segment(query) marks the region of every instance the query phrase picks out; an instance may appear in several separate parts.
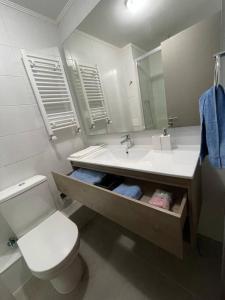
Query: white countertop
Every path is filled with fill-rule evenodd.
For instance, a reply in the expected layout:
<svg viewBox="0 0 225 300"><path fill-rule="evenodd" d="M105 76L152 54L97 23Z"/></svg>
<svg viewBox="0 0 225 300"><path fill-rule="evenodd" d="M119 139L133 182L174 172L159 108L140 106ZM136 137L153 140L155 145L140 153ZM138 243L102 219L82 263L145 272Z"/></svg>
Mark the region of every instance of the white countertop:
<svg viewBox="0 0 225 300"><path fill-rule="evenodd" d="M170 151L162 151L152 150L151 146L141 145L136 145L129 150L129 154L126 154L125 148L122 146L110 145L104 147L100 150L81 159L77 159L69 157L68 160L96 165L112 167L117 167L125 169L141 171L162 175L165 175L189 179L193 178L199 157L199 146L178 146L174 149Z"/></svg>

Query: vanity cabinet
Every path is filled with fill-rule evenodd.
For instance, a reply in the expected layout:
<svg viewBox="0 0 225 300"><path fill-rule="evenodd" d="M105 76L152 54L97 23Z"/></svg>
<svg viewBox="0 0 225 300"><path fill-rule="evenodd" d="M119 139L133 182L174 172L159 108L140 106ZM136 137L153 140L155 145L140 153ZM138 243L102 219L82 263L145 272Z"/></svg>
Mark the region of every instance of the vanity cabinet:
<svg viewBox="0 0 225 300"><path fill-rule="evenodd" d="M145 172L116 167L103 166L85 163L76 161L77 162L71 162L74 169L81 167L105 172L111 174L123 176L125 183L136 184L140 186L143 192L143 197L139 200L135 200L113 192L104 188L88 184L61 174L53 172L54 179L59 191L67 195L73 200L78 201L89 208L130 230L160 247L180 258L183 258L183 246L184 242L183 231L185 223L188 225L189 238L191 245L195 244L200 208L200 187L199 180L200 176L199 167L197 167L193 179L187 179L170 176L166 176ZM148 201L154 192L158 188L166 190L173 193L173 205L170 211L151 206Z"/></svg>

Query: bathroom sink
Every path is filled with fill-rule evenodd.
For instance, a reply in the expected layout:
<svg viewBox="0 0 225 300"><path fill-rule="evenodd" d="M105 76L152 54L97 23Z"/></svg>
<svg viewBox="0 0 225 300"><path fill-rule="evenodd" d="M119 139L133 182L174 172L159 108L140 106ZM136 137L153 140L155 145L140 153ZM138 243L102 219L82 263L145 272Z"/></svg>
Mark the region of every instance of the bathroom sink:
<svg viewBox="0 0 225 300"><path fill-rule="evenodd" d="M195 169L198 162L199 154L199 146L179 146L170 151L156 151L151 148L151 146L145 145L136 145L129 149L127 154L126 151L126 146L116 145L106 145L100 150L85 157L80 159L76 159L71 157L67 158L72 162L75 161L87 164L91 164L103 166L116 167L142 171L164 175L177 176L185 178L192 178L194 175Z"/></svg>
<svg viewBox="0 0 225 300"><path fill-rule="evenodd" d="M127 151L126 146L107 146L104 150L94 155L95 161L98 161L99 158L102 162L104 160L118 163L135 162L142 161L143 159L146 160L152 149L148 146L134 146L128 150Z"/></svg>

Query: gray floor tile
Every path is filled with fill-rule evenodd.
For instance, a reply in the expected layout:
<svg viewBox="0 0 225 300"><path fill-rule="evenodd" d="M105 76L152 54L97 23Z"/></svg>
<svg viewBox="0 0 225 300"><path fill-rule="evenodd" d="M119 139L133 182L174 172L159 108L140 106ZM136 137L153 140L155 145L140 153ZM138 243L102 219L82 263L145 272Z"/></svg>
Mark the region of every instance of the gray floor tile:
<svg viewBox="0 0 225 300"><path fill-rule="evenodd" d="M214 244L210 245L207 241L202 240L201 247L203 254L202 258L196 251L191 250L187 248L185 257L183 261L176 258L124 229L112 222L102 217L98 216L81 230L81 240L80 253L86 265L86 269L85 274L77 290L68 295L58 295L48 282L44 282L34 278L25 285L16 295L16 300L48 300L50 299L59 300L139 300L219 300L220 280L220 252Z"/></svg>

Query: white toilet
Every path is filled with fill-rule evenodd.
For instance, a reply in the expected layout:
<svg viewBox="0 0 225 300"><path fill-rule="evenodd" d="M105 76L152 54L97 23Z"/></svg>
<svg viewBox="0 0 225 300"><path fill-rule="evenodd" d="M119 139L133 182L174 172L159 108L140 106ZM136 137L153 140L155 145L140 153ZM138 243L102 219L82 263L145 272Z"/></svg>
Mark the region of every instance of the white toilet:
<svg viewBox="0 0 225 300"><path fill-rule="evenodd" d="M45 176L37 175L0 192L0 211L3 216L17 237L18 239L18 245L27 264L33 275L41 279L49 280L57 291L62 294L70 293L77 285L82 275L83 271L82 263L78 254L79 244L79 233L76 224L67 218L64 214L57 210Z"/></svg>

